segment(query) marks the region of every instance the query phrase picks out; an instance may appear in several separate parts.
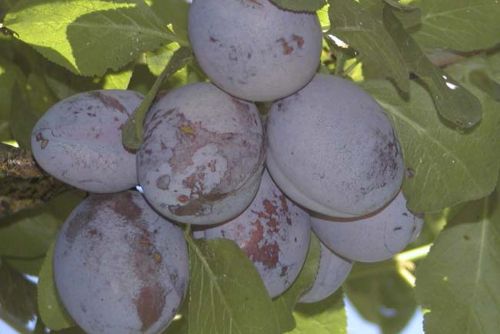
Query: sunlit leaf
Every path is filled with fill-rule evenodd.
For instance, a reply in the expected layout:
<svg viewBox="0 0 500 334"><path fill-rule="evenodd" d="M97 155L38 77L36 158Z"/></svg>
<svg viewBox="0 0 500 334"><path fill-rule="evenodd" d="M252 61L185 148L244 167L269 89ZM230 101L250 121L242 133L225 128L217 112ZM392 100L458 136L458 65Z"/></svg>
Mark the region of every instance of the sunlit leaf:
<svg viewBox="0 0 500 334"><path fill-rule="evenodd" d="M3 220L0 229L0 255L4 256L20 258L36 258L44 255L66 217L81 199L81 195L77 193L65 193L38 209L24 211Z"/></svg>
<svg viewBox="0 0 500 334"><path fill-rule="evenodd" d="M459 128L469 128L477 124L481 119L481 103L476 97L459 83L440 69L433 65L421 50L419 46L406 31L390 9L386 7L383 12L384 20L388 30L392 37L397 43L404 58L411 72L415 73L425 84L429 90L439 113L444 118Z"/></svg>
<svg viewBox="0 0 500 334"><path fill-rule="evenodd" d="M124 70L119 72L115 72L109 73L104 77L103 82L103 89L118 89L122 90L127 89L131 79L133 71L130 69L126 69Z"/></svg>
<svg viewBox="0 0 500 334"><path fill-rule="evenodd" d="M439 236L427 257L417 269L417 298L425 309L429 309L424 318L424 327L427 334L453 334L458 333L471 334L496 333L500 327L500 287L498 280L500 273L500 198L496 192L489 197L472 203L463 208L462 212L453 219L449 225Z"/></svg>
<svg viewBox="0 0 500 334"><path fill-rule="evenodd" d="M187 40L188 38L188 15L189 5L188 1L182 0L152 0L152 8L155 13L160 17L165 24L171 24L176 35L180 38Z"/></svg>
<svg viewBox="0 0 500 334"><path fill-rule="evenodd" d="M39 275L38 292L38 310L44 324L51 329L58 330L70 327L75 326L73 321L66 311L59 298L54 281L53 270L53 262L54 244L51 245L47 254Z"/></svg>
<svg viewBox="0 0 500 334"><path fill-rule="evenodd" d="M481 49L491 47L500 42L500 38L499 34L500 28L500 3L496 0L420 0L417 5L422 11L422 23L420 27L414 35L418 43L425 48L431 49L435 48L452 49L466 51Z"/></svg>
<svg viewBox="0 0 500 334"><path fill-rule="evenodd" d="M279 330L272 303L265 287L257 271L254 266L234 242L225 239L209 240L188 240L190 264L190 278L188 314L188 334L203 334L278 334Z"/></svg>
<svg viewBox="0 0 500 334"><path fill-rule="evenodd" d="M102 76L108 68L116 71L139 56L142 52L155 49L164 43L176 39L175 35L164 26L151 9L140 0L114 1L82 0L56 1L35 0L31 1L25 0L18 3L7 15L4 22L7 27L17 32L21 40L31 45L39 52L50 60L76 73L89 76L95 75Z"/></svg>
<svg viewBox="0 0 500 334"><path fill-rule="evenodd" d="M292 313L300 297L311 288L315 281L319 268L320 252L321 248L319 240L314 233L311 233L310 243L308 253L303 267L297 278L290 288L281 295L274 299L273 303L276 308L276 313L280 322L280 327L282 331L291 331L295 326L295 322Z"/></svg>
<svg viewBox="0 0 500 334"><path fill-rule="evenodd" d="M383 77L393 79L402 91L407 92L409 88L409 74L406 65L398 47L386 30L382 22L377 17L373 15L372 11L351 0L336 0L331 3L329 9L329 13L331 25L328 35L333 35L341 40L359 52L359 57L366 67L374 68Z"/></svg>
<svg viewBox="0 0 500 334"><path fill-rule="evenodd" d="M312 304L300 304L296 309L294 316L296 323L296 328L290 332L287 333L292 334L347 334L347 320L341 291L340 291L320 302Z"/></svg>
<svg viewBox="0 0 500 334"><path fill-rule="evenodd" d="M174 53L180 46L176 43L169 43L154 51L148 52L145 55L145 60L149 70L156 76L159 76L168 64Z"/></svg>
<svg viewBox="0 0 500 334"><path fill-rule="evenodd" d="M33 319L36 313L36 288L32 283L27 280L20 274L11 269L0 260L0 311L8 314L10 320L16 321L17 325L25 326L28 321Z"/></svg>

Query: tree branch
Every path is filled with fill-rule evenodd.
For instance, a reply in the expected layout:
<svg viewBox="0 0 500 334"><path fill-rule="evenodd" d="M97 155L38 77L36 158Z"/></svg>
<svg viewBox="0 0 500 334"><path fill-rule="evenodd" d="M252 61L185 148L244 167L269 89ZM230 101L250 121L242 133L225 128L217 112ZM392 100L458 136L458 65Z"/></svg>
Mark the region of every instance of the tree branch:
<svg viewBox="0 0 500 334"><path fill-rule="evenodd" d="M0 219L13 214L22 210L32 208L42 204L59 194L67 190L71 189L71 187L57 180L43 172L37 165L30 152L24 150L0 143Z"/></svg>

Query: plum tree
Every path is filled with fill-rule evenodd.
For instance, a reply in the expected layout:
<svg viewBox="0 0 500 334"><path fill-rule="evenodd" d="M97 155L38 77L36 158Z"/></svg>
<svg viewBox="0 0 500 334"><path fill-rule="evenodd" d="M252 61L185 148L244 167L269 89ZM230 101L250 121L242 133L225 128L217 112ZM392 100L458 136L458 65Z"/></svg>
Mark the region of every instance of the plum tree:
<svg viewBox="0 0 500 334"><path fill-rule="evenodd" d="M125 150L121 143L121 128L135 109L139 105L143 98L140 94L132 91L106 90L100 90L77 94L61 101L52 106L37 123L32 131L31 144L34 157L40 166L47 172L59 180L83 190L96 193L109 193L126 190L137 185L137 174L135 160L135 155Z"/></svg>
<svg viewBox="0 0 500 334"><path fill-rule="evenodd" d="M313 303L318 302L327 298L335 292L343 283L347 278L352 268L353 263L350 261L339 256L334 253L322 243L321 245L319 268L313 285L305 294L303 294L299 301L301 303Z"/></svg>
<svg viewBox="0 0 500 334"><path fill-rule="evenodd" d="M417 216L408 211L406 207L406 199L401 191L393 201L380 211L372 215L348 222L335 220L334 218L322 217L311 217L311 221L313 230L324 244L336 253L348 259L361 262L374 262L386 260L403 250L419 233L422 228L423 220Z"/></svg>
<svg viewBox="0 0 500 334"><path fill-rule="evenodd" d="M253 263L257 269L271 297L276 297L285 291L296 279L304 263L309 246L310 234L310 218L307 213L285 197L270 178L269 174L265 171L256 196L252 203L241 215L230 221L220 225L203 229L197 232L196 237L202 237L208 239L224 238L235 241Z"/></svg>
<svg viewBox="0 0 500 334"><path fill-rule="evenodd" d="M295 92L311 80L319 64L322 42L322 33L316 13L294 12L281 9L267 0L254 1L250 0L194 0L189 11L189 36L194 53L200 65L210 79L218 86L229 93L240 98L253 101L270 101L284 97Z"/></svg>
<svg viewBox="0 0 500 334"><path fill-rule="evenodd" d="M267 166L273 178L281 189L291 198L300 204L316 212L330 216L341 217L353 217L365 215L382 207L396 195L402 183L404 169L401 151L390 122L379 105L366 93L354 84L344 79L328 75L318 74L308 85L295 94L276 102L272 105L267 124Z"/></svg>
<svg viewBox="0 0 500 334"><path fill-rule="evenodd" d="M152 107L146 119L144 141L137 155L138 176L146 198L159 212L176 221L193 224L206 224L219 223L235 217L249 205L258 189L264 160L263 130L257 109L254 104L232 97L210 83L199 83L182 87L160 98Z"/></svg>
<svg viewBox="0 0 500 334"><path fill-rule="evenodd" d="M56 286L63 303L73 319L88 333L94 334L101 333L159 333L166 328L175 314L185 294L188 278L188 267L187 248L180 229L154 212L138 192L129 191L120 193L103 195L99 194L90 195L73 211L64 224L57 239L54 256L54 270Z"/></svg>

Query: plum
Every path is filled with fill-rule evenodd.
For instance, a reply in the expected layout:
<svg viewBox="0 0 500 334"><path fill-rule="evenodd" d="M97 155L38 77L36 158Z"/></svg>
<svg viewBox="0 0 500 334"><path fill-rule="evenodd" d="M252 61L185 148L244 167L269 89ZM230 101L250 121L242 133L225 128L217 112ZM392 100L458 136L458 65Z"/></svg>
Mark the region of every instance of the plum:
<svg viewBox="0 0 500 334"><path fill-rule="evenodd" d="M422 228L423 220L417 216L408 211L403 193L399 193L393 201L380 211L372 215L351 221L337 221L332 218L311 216L311 221L313 230L324 244L336 253L350 260L362 262L374 262L386 260L404 249L418 234Z"/></svg>
<svg viewBox="0 0 500 334"><path fill-rule="evenodd" d="M312 288L305 293L299 300L300 303L311 303L318 302L327 298L335 292L344 282L351 271L353 263L335 254L322 243L321 244L321 248L319 268L314 282Z"/></svg>
<svg viewBox="0 0 500 334"><path fill-rule="evenodd" d="M307 86L293 95L272 104L267 123L267 167L276 183L291 199L313 211L329 216L340 217L355 217L365 215L380 209L396 195L402 183L404 169L401 151L399 144L389 120L378 103L356 85L344 79L328 75L318 74Z"/></svg>
<svg viewBox="0 0 500 334"><path fill-rule="evenodd" d="M144 141L137 155L138 177L146 198L154 208L167 217L182 223L197 224L210 224L219 223L235 217L249 205L258 189L264 161L264 150L263 129L257 109L254 104L232 97L210 83L197 83L174 90L163 96L153 105L145 121L145 130Z"/></svg>
<svg viewBox="0 0 500 334"><path fill-rule="evenodd" d="M143 96L133 91L107 90L100 90L82 93L69 97L57 103L48 110L35 125L32 132L31 143L33 154L37 162L45 171L61 181L83 190L96 193L109 193L123 191L137 185L137 174L135 162L135 155L129 152L122 146L121 129L128 118L142 101Z"/></svg>
<svg viewBox="0 0 500 334"><path fill-rule="evenodd" d="M194 0L190 8L188 29L190 41L197 60L207 75L217 86L236 97L253 101L272 101L292 94L308 83L312 78L319 64L322 47L322 33L317 15L313 13L287 11L279 8L267 0Z"/></svg>
<svg viewBox="0 0 500 334"><path fill-rule="evenodd" d="M310 218L308 214L289 200L285 196L275 185L267 172L264 172L257 195L250 206L240 215L229 222L216 226L211 226L200 231L196 231L195 237L210 239L223 238L235 241L255 265L271 297L276 297L285 291L296 279L304 263L309 248L310 232Z"/></svg>
<svg viewBox="0 0 500 334"><path fill-rule="evenodd" d="M138 192L129 191L115 194L92 194L75 208L62 227L56 243L54 257L54 272L56 286L60 297L67 310L76 323L88 333L120 334L125 333L159 333L169 325L185 295L188 279L188 257L186 244L181 229L155 213Z"/></svg>

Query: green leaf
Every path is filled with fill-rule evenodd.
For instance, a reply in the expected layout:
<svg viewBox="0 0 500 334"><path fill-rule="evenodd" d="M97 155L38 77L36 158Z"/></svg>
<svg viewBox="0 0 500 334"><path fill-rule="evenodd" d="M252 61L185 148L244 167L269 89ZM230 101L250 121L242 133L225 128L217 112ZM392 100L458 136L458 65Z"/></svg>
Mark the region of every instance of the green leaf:
<svg viewBox="0 0 500 334"><path fill-rule="evenodd" d="M459 83L440 69L433 65L410 35L406 32L401 24L390 9L387 6L383 11L384 20L388 30L392 37L397 43L404 58L411 72L415 73L425 84L429 90L439 113L443 117L447 120L460 128L469 128L477 124L481 119L481 106L480 101Z"/></svg>
<svg viewBox="0 0 500 334"><path fill-rule="evenodd" d="M189 5L188 1L182 0L153 0L151 8L162 20L164 24L172 24L172 27L175 33L178 37L187 41L188 39L188 17Z"/></svg>
<svg viewBox="0 0 500 334"><path fill-rule="evenodd" d="M115 72L109 73L104 77L103 82L103 89L110 89L108 90L116 89L123 90L127 89L131 79L133 72L131 69L126 69L119 72Z"/></svg>
<svg viewBox="0 0 500 334"><path fill-rule="evenodd" d="M292 334L347 334L347 320L341 290L323 301L312 304L300 304L294 313L295 320L297 325L295 329L287 333Z"/></svg>
<svg viewBox="0 0 500 334"><path fill-rule="evenodd" d="M109 1L87 0L52 1L40 0L25 1L18 3L7 15L4 22L7 27L17 32L21 40L31 45L39 52L50 60L78 74L89 76L102 76L108 68L116 71L128 63L136 59L143 51L152 50L169 41L175 40L184 45L185 41L177 40L176 36L165 27L149 7L139 0Z"/></svg>
<svg viewBox="0 0 500 334"><path fill-rule="evenodd" d="M30 210L26 210L18 214L9 217L3 220L0 229L0 255L17 258L34 258L42 256L46 253L49 246L54 239L61 225L72 210L81 200L80 194L74 193L64 193L38 209Z"/></svg>
<svg viewBox="0 0 500 334"><path fill-rule="evenodd" d="M321 246L319 240L314 233L311 233L310 243L308 253L304 264L299 275L291 287L273 301L280 324L281 331L283 332L292 330L295 326L295 322L292 313L300 297L311 288L315 281L319 266Z"/></svg>
<svg viewBox="0 0 500 334"><path fill-rule="evenodd" d="M401 333L402 329L405 327L416 311L416 303L413 289L404 281L400 277L395 270L387 270L383 264L362 264L356 263L353 272L353 277L363 270L376 272L375 274L361 276L348 280L345 286L345 291L349 299L362 316L367 320L378 325L384 334L394 334ZM376 273L377 268L381 268L381 272Z"/></svg>
<svg viewBox="0 0 500 334"><path fill-rule="evenodd" d="M39 117L34 113L28 97L27 89L26 85L22 85L18 83L15 83L12 89L12 103L10 117L10 127L13 137L17 142L21 148L29 149L31 146L31 132Z"/></svg>
<svg viewBox="0 0 500 334"><path fill-rule="evenodd" d="M384 78L390 78L394 80L399 88L404 92L408 92L409 86L409 75L406 65L398 47L386 30L382 21L372 13L372 11L356 2L351 0L335 0L330 5L329 12L331 27L327 35L333 35L342 40L359 52L359 57L365 66L375 69Z"/></svg>
<svg viewBox="0 0 500 334"><path fill-rule="evenodd" d="M33 113L37 118L41 117L51 106L57 102L55 97L46 82L44 77L37 73L33 72L28 75L26 86L26 91L30 106Z"/></svg>
<svg viewBox="0 0 500 334"><path fill-rule="evenodd" d="M3 141L11 139L10 129L9 128L11 108L11 101L12 89L16 80L14 73L10 70L13 65L10 61L0 56L0 141Z"/></svg>
<svg viewBox="0 0 500 334"><path fill-rule="evenodd" d="M44 324L49 328L55 330L59 330L70 327L75 326L73 321L66 311L59 298L56 288L53 275L53 256L55 243L53 243L49 249L39 275L38 292L38 310Z"/></svg>
<svg viewBox="0 0 500 334"><path fill-rule="evenodd" d="M419 29L414 33L414 37L420 45L427 49L441 48L468 51L491 47L500 42L500 38L499 34L500 28L500 6L497 0L476 0L472 1L468 0L420 0L418 5L422 12L422 23Z"/></svg>
<svg viewBox="0 0 500 334"><path fill-rule="evenodd" d="M496 191L490 197L468 204L459 215L455 216L444 231L442 231L427 257L417 269L417 285L416 292L417 298L424 308L429 309L424 318L424 327L427 334L445 334L449 333L478 334L496 333L500 327L500 286L499 282L500 272L500 198Z"/></svg>
<svg viewBox="0 0 500 334"><path fill-rule="evenodd" d="M320 9L326 4L326 0L271 0L274 4L281 8L290 10L295 11L308 11L312 12Z"/></svg>
<svg viewBox="0 0 500 334"><path fill-rule="evenodd" d="M45 257L31 258L3 258L6 263L14 269L20 273L34 276L38 275L42 265Z"/></svg>
<svg viewBox="0 0 500 334"><path fill-rule="evenodd" d="M190 278L188 314L188 332L192 334L202 333L207 334L275 334L279 333L278 325L271 300L263 283L254 266L234 242L222 239L205 241L188 239L190 266Z"/></svg>
<svg viewBox="0 0 500 334"><path fill-rule="evenodd" d="M45 64L46 70L44 74L45 75L45 79L49 87L58 100L61 100L81 92L95 90L103 88L91 78L85 78L77 75L63 68L52 63L46 62Z"/></svg>
<svg viewBox="0 0 500 334"><path fill-rule="evenodd" d="M385 0L383 1L392 7L401 11L407 12L411 12L417 10L418 12L418 8L407 2L403 3L398 0Z"/></svg>
<svg viewBox="0 0 500 334"><path fill-rule="evenodd" d="M26 323L33 319L36 314L36 287L20 274L13 270L0 260L0 315L9 317L6 320L14 321L18 327L24 327Z"/></svg>
<svg viewBox="0 0 500 334"><path fill-rule="evenodd" d="M470 80L474 85L482 90L486 93L492 98L500 102L500 84L491 78L488 73L485 73L485 71L479 70L474 70L470 75Z"/></svg>
<svg viewBox="0 0 500 334"><path fill-rule="evenodd" d="M174 55L175 51L179 49L179 45L176 43L169 43L154 51L148 52L145 55L145 60L148 68L154 76L159 76L168 64L173 55Z"/></svg>
<svg viewBox="0 0 500 334"><path fill-rule="evenodd" d="M363 86L383 107L392 121L402 147L407 172L403 186L403 190L408 201L408 207L414 212L436 212L463 202L481 198L490 193L496 183L500 162L500 157L497 153L500 147L500 115L498 111L500 104L482 94L482 100L484 113L482 122L472 130L462 133L448 127L442 122L436 112L432 99L426 90L415 82L411 84L411 99L407 101L400 97L397 91L389 82L375 81L368 81Z"/></svg>
<svg viewBox="0 0 500 334"><path fill-rule="evenodd" d="M146 114L153 102L164 80L168 78L182 68L194 58L190 49L185 47L176 50L176 51L159 77L158 77L153 86L146 95L144 99L134 113L128 120L122 130L122 140L124 147L125 147L132 151L138 150L142 142L143 134L143 124Z"/></svg>

